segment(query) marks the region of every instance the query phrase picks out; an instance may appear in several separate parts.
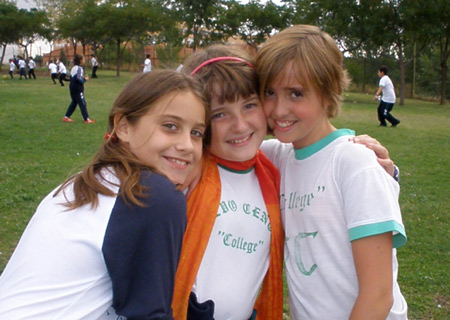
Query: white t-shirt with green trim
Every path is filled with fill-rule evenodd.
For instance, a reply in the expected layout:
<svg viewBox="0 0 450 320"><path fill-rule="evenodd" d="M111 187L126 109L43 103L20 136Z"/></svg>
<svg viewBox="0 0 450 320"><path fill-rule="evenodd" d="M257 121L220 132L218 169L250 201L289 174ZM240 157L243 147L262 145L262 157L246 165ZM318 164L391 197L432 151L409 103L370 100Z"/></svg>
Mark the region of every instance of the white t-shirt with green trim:
<svg viewBox="0 0 450 320"><path fill-rule="evenodd" d="M199 302L213 300L215 304L214 318L219 320L232 319L247 319L251 317L256 299L263 280L269 266L271 230L268 214L255 170L235 172L219 166L219 171L221 183L221 199L215 223L192 290L197 296Z"/></svg>
<svg viewBox="0 0 450 320"><path fill-rule="evenodd" d="M351 241L370 236L389 232L393 232L393 247L397 248L405 243L406 238L398 201L399 186L378 163L373 152L363 146L348 142L348 138L354 134L352 130L340 129L310 146L296 151L291 144L283 144L276 140L264 141L261 150L272 160L281 173L281 188L280 195L282 220L286 235L285 253L286 276L289 289L290 309L293 319L348 319L358 294L358 282L352 254ZM396 251L393 248L393 285L394 303L388 319L407 319L407 304L400 291L397 281L397 266Z"/></svg>

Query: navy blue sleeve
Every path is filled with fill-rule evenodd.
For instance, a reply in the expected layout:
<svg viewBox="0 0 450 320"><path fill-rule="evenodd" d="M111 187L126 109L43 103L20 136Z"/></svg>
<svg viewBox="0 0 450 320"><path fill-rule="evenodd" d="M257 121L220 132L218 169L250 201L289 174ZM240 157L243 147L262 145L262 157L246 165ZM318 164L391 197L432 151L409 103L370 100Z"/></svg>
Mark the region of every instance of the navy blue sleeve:
<svg viewBox="0 0 450 320"><path fill-rule="evenodd" d="M173 294L175 274L181 250L182 240L186 225L186 201L182 192L175 189L175 185L166 178L156 173L143 173L140 183L148 188L149 197L143 200L146 206L127 205L121 197L117 197L107 228L102 249L108 271L112 280L113 300L113 306L117 314L132 319L173 319L171 305Z"/></svg>

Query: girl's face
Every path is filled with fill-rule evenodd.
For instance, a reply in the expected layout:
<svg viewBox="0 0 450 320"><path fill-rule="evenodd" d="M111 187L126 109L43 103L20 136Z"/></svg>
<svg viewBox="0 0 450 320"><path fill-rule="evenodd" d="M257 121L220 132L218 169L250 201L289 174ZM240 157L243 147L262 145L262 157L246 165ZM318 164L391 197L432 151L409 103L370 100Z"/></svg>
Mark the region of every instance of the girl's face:
<svg viewBox="0 0 450 320"><path fill-rule="evenodd" d="M308 89L305 89L298 79L298 74L296 66L291 62L285 66L282 73L266 88L263 104L265 114L267 117L269 126L278 140L285 143L292 143L296 149L303 148L316 142L331 133L334 129L328 119L326 109L324 106L325 101L314 88L310 84Z"/></svg>
<svg viewBox="0 0 450 320"><path fill-rule="evenodd" d="M253 158L256 154L266 134L267 128L267 124L262 107L261 103L257 95L254 94L245 99L241 97L233 103L227 102L220 104L215 94L211 102L211 153L225 160L242 162Z"/></svg>
<svg viewBox="0 0 450 320"><path fill-rule="evenodd" d="M138 159L147 163L165 175L175 184L183 184L195 165L201 160L203 136L206 128L205 121L205 111L203 103L191 92L175 92L163 97L155 102L146 115L142 116L133 126L124 118L119 121L117 133L120 139L128 144L130 150Z"/></svg>

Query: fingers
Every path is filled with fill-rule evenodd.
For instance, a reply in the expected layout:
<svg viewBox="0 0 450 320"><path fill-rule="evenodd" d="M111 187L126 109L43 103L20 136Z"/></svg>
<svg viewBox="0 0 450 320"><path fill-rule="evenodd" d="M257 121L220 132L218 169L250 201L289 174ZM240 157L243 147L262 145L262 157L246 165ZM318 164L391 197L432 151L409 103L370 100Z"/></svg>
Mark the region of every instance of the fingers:
<svg viewBox="0 0 450 320"><path fill-rule="evenodd" d="M394 162L390 159L383 159L377 158L378 163L384 168L387 173L393 177L394 177L395 171L394 166Z"/></svg>
<svg viewBox="0 0 450 320"><path fill-rule="evenodd" d="M349 140L354 142L357 143L366 145L369 144L376 144L380 145L380 142L374 138L371 137L371 136L364 134L365 135L360 135L350 138Z"/></svg>
<svg viewBox="0 0 450 320"><path fill-rule="evenodd" d="M383 146L381 144L377 144L369 143L364 145L366 146L366 147L374 151L378 159L386 159L390 160L389 153L387 149Z"/></svg>

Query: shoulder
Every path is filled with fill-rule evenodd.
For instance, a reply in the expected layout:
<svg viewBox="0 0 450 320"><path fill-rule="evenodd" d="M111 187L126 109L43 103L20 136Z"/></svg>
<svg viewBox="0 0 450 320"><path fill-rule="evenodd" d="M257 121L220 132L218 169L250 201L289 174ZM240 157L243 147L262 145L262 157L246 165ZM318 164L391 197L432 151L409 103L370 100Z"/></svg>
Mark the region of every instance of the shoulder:
<svg viewBox="0 0 450 320"><path fill-rule="evenodd" d="M276 139L264 140L260 148L261 150L274 165L280 170L282 163L286 162L289 158L290 153L293 152L293 147L291 143L283 143Z"/></svg>
<svg viewBox="0 0 450 320"><path fill-rule="evenodd" d="M348 141L342 141L335 149L332 159L335 173L337 178L342 182L348 182L350 185L355 183L355 181L359 181L364 185L366 185L371 188L376 184L384 185L389 184L398 185L382 167L378 162L375 153L371 150L362 145L353 143Z"/></svg>
<svg viewBox="0 0 450 320"><path fill-rule="evenodd" d="M336 145L334 154L337 161L342 165L346 165L350 168L356 169L361 166L367 167L368 166L378 166L376 159L375 153L363 145L354 143L346 140L345 138L342 138L342 141Z"/></svg>
<svg viewBox="0 0 450 320"><path fill-rule="evenodd" d="M165 212L166 211L177 209L185 210L186 206L186 200L184 195L179 189L178 191L175 184L174 184L166 177L157 173L145 170L141 174L140 183L147 188L146 192L149 196L142 200L146 205L151 206L163 207Z"/></svg>
<svg viewBox="0 0 450 320"><path fill-rule="evenodd" d="M126 228L134 230L138 233L146 233L149 229L154 230L159 228L161 232L169 227L170 228L177 226L184 226L186 219L186 201L183 193L175 188L177 187L165 177L156 173L149 171L144 171L141 176L140 183L145 188L143 196L139 198L143 205L142 207L125 200L120 193L114 206L110 222L109 230Z"/></svg>

